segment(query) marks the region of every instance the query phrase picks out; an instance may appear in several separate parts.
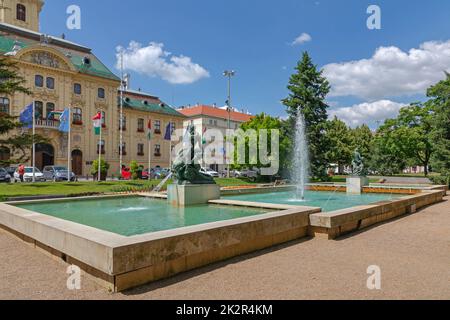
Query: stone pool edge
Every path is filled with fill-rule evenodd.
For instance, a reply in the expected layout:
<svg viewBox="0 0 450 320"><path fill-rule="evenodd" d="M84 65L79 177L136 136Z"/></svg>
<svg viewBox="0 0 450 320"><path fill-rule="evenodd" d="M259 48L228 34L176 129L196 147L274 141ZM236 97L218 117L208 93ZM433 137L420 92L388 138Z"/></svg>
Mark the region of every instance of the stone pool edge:
<svg viewBox="0 0 450 320"><path fill-rule="evenodd" d="M13 234L31 245L80 268L97 279L99 283L111 291L118 292L210 264L308 236L310 215L321 211L320 208L301 207L266 204L256 204L260 208L280 210L255 216L241 218L164 231L129 237L119 235L57 218L12 206L18 204L49 201L26 201L0 203L0 227ZM80 197L65 199L70 201L77 200L99 199L111 197ZM228 201L226 205L251 206L248 202ZM53 199L49 202L65 201L61 199Z"/></svg>
<svg viewBox="0 0 450 320"><path fill-rule="evenodd" d="M382 201L367 205L358 206L326 213L315 213L310 216L310 236L326 236L331 240L356 231L409 214L417 213L416 211L426 206L434 204L442 201L446 194L446 189L442 190L422 190L422 193L406 196L390 200Z"/></svg>

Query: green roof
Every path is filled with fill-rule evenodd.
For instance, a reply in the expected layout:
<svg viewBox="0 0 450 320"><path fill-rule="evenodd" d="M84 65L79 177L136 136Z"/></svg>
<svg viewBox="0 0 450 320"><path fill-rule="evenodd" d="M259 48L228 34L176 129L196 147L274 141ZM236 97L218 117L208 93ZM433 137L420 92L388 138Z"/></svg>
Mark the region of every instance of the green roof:
<svg viewBox="0 0 450 320"><path fill-rule="evenodd" d="M120 82L120 78L113 73L92 53L90 49L64 40L65 39L51 38L51 42L45 45L61 52L61 54L67 56L67 53L70 52L70 59L75 68L81 73L100 77L118 81ZM16 43L20 45L23 49L41 42L35 39L40 35L37 33L27 32L17 28L17 34L13 34L16 30L9 26L1 26L12 33L0 35L0 54L4 54L12 51ZM82 62L85 57L89 58L91 63L87 66ZM27 38L28 35L30 39Z"/></svg>
<svg viewBox="0 0 450 320"><path fill-rule="evenodd" d="M158 113L173 116L185 118L185 116L176 110L164 103L159 104L153 103L144 104L145 99L136 99L128 97L123 98L123 105L125 108L129 108L140 111ZM118 102L120 103L120 96Z"/></svg>

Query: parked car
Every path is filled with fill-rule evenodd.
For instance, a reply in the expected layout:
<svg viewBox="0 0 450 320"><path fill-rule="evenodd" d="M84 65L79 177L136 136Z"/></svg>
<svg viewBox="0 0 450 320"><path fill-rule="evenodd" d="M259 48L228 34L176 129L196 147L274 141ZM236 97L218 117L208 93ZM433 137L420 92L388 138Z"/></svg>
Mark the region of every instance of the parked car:
<svg viewBox="0 0 450 320"><path fill-rule="evenodd" d="M4 168L11 177L13 177L16 170L17 170L18 166L16 165L14 166L12 166Z"/></svg>
<svg viewBox="0 0 450 320"><path fill-rule="evenodd" d="M218 172L215 171L211 169L207 168L201 168L200 172L204 174L208 175L215 178L219 178L220 177Z"/></svg>
<svg viewBox="0 0 450 320"><path fill-rule="evenodd" d="M4 168L0 168L0 183L4 182L9 183L11 182L11 176Z"/></svg>
<svg viewBox="0 0 450 320"><path fill-rule="evenodd" d="M33 168L31 167L25 167L24 182L32 182L33 180ZM42 172L37 168L35 168L35 181L38 182L45 182L46 180ZM17 168L14 174L14 182L20 182L20 177L18 171L18 169Z"/></svg>
<svg viewBox="0 0 450 320"><path fill-rule="evenodd" d="M68 181L68 170L66 167L60 166L45 166L43 170L43 174L46 181L53 181L57 182L64 181ZM72 172L70 174L70 181L76 181L77 179L76 175Z"/></svg>

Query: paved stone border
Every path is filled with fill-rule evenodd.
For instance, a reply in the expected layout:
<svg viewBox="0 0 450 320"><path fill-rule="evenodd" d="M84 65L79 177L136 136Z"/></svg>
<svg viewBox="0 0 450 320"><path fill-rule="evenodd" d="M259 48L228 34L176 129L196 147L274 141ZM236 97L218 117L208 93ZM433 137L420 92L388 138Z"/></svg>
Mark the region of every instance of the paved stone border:
<svg viewBox="0 0 450 320"><path fill-rule="evenodd" d="M199 225L129 237L119 235L13 206L24 202L0 203L0 226L27 242L71 264L75 264L88 273L96 277L99 283L114 292L121 291L215 262L308 236L309 216L314 213L320 212L320 208L291 207L287 210L279 211L248 217ZM71 201L75 200L92 199L91 197L72 199L65 199ZM48 200L54 202L63 201L62 199ZM247 203L237 203L237 205L250 205ZM106 197L95 197L99 199Z"/></svg>
<svg viewBox="0 0 450 320"><path fill-rule="evenodd" d="M438 190L436 191L429 191L418 194L403 197L392 200L384 201L369 205L361 206L325 213L312 214L310 217L310 234L314 236L325 235L330 239L334 239L345 234L369 227L370 226L382 222L407 214L415 213L419 209L428 205L434 204L442 201L447 191Z"/></svg>

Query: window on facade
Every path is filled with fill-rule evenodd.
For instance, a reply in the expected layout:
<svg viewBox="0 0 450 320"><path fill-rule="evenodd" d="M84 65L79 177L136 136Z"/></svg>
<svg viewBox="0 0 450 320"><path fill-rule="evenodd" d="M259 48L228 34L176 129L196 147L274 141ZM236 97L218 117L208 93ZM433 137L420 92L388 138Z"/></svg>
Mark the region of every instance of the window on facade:
<svg viewBox="0 0 450 320"><path fill-rule="evenodd" d="M35 75L35 86L38 87L43 87L44 85L44 77L40 75Z"/></svg>
<svg viewBox="0 0 450 320"><path fill-rule="evenodd" d="M161 146L158 144L155 145L154 155L158 157L161 156Z"/></svg>
<svg viewBox="0 0 450 320"><path fill-rule="evenodd" d="M22 4L17 4L17 14L16 16L17 20L24 21L25 23L26 19L26 7Z"/></svg>
<svg viewBox="0 0 450 320"><path fill-rule="evenodd" d="M106 114L103 110L101 113L102 115L102 127L105 128L106 126Z"/></svg>
<svg viewBox="0 0 450 320"><path fill-rule="evenodd" d="M97 145L97 155L99 152L99 148L101 152L101 154L105 154L105 142L106 141L102 140L98 142Z"/></svg>
<svg viewBox="0 0 450 320"><path fill-rule="evenodd" d="M10 110L10 100L8 98L4 97L3 97L1 98L0 99L0 113L4 113L9 114Z"/></svg>
<svg viewBox="0 0 450 320"><path fill-rule="evenodd" d="M137 154L139 156L144 156L144 144L138 144L137 147L137 151L138 149Z"/></svg>
<svg viewBox="0 0 450 320"><path fill-rule="evenodd" d="M55 112L55 104L53 103L47 103L46 106L46 115L47 119L48 119L50 115L54 110Z"/></svg>
<svg viewBox="0 0 450 320"><path fill-rule="evenodd" d="M103 88L98 88L98 98L103 99L105 98L105 89Z"/></svg>
<svg viewBox="0 0 450 320"><path fill-rule="evenodd" d="M10 149L5 147L1 147L0 145L0 161L8 161L10 158Z"/></svg>
<svg viewBox="0 0 450 320"><path fill-rule="evenodd" d="M43 118L43 102L39 101L35 101L35 119L42 120Z"/></svg>
<svg viewBox="0 0 450 320"><path fill-rule="evenodd" d="M82 89L81 84L77 83L75 83L74 86L74 93L80 95L82 93Z"/></svg>
<svg viewBox="0 0 450 320"><path fill-rule="evenodd" d="M176 123L175 122L171 122L171 135L173 135L176 130Z"/></svg>
<svg viewBox="0 0 450 320"><path fill-rule="evenodd" d="M46 85L48 89L54 89L55 87L55 79L51 77L47 77L46 81Z"/></svg>
<svg viewBox="0 0 450 320"><path fill-rule="evenodd" d="M120 154L125 155L127 155L126 147L126 143L122 143L121 148L120 147L120 143L119 146L119 155L120 153L121 151L122 153Z"/></svg>
<svg viewBox="0 0 450 320"><path fill-rule="evenodd" d="M155 123L155 134L160 134L161 132L161 122L160 120L156 120Z"/></svg>
<svg viewBox="0 0 450 320"><path fill-rule="evenodd" d="M122 118L121 122L119 118L119 127L120 129L118 130L122 130L125 131L127 127L127 120L126 116L122 116Z"/></svg>
<svg viewBox="0 0 450 320"><path fill-rule="evenodd" d="M144 119L140 118L139 117L137 125L138 127L138 132L144 132L145 128L144 130Z"/></svg>
<svg viewBox="0 0 450 320"><path fill-rule="evenodd" d="M82 110L79 108L74 108L73 111L73 116L72 123L76 125L81 125L83 123L82 120Z"/></svg>

